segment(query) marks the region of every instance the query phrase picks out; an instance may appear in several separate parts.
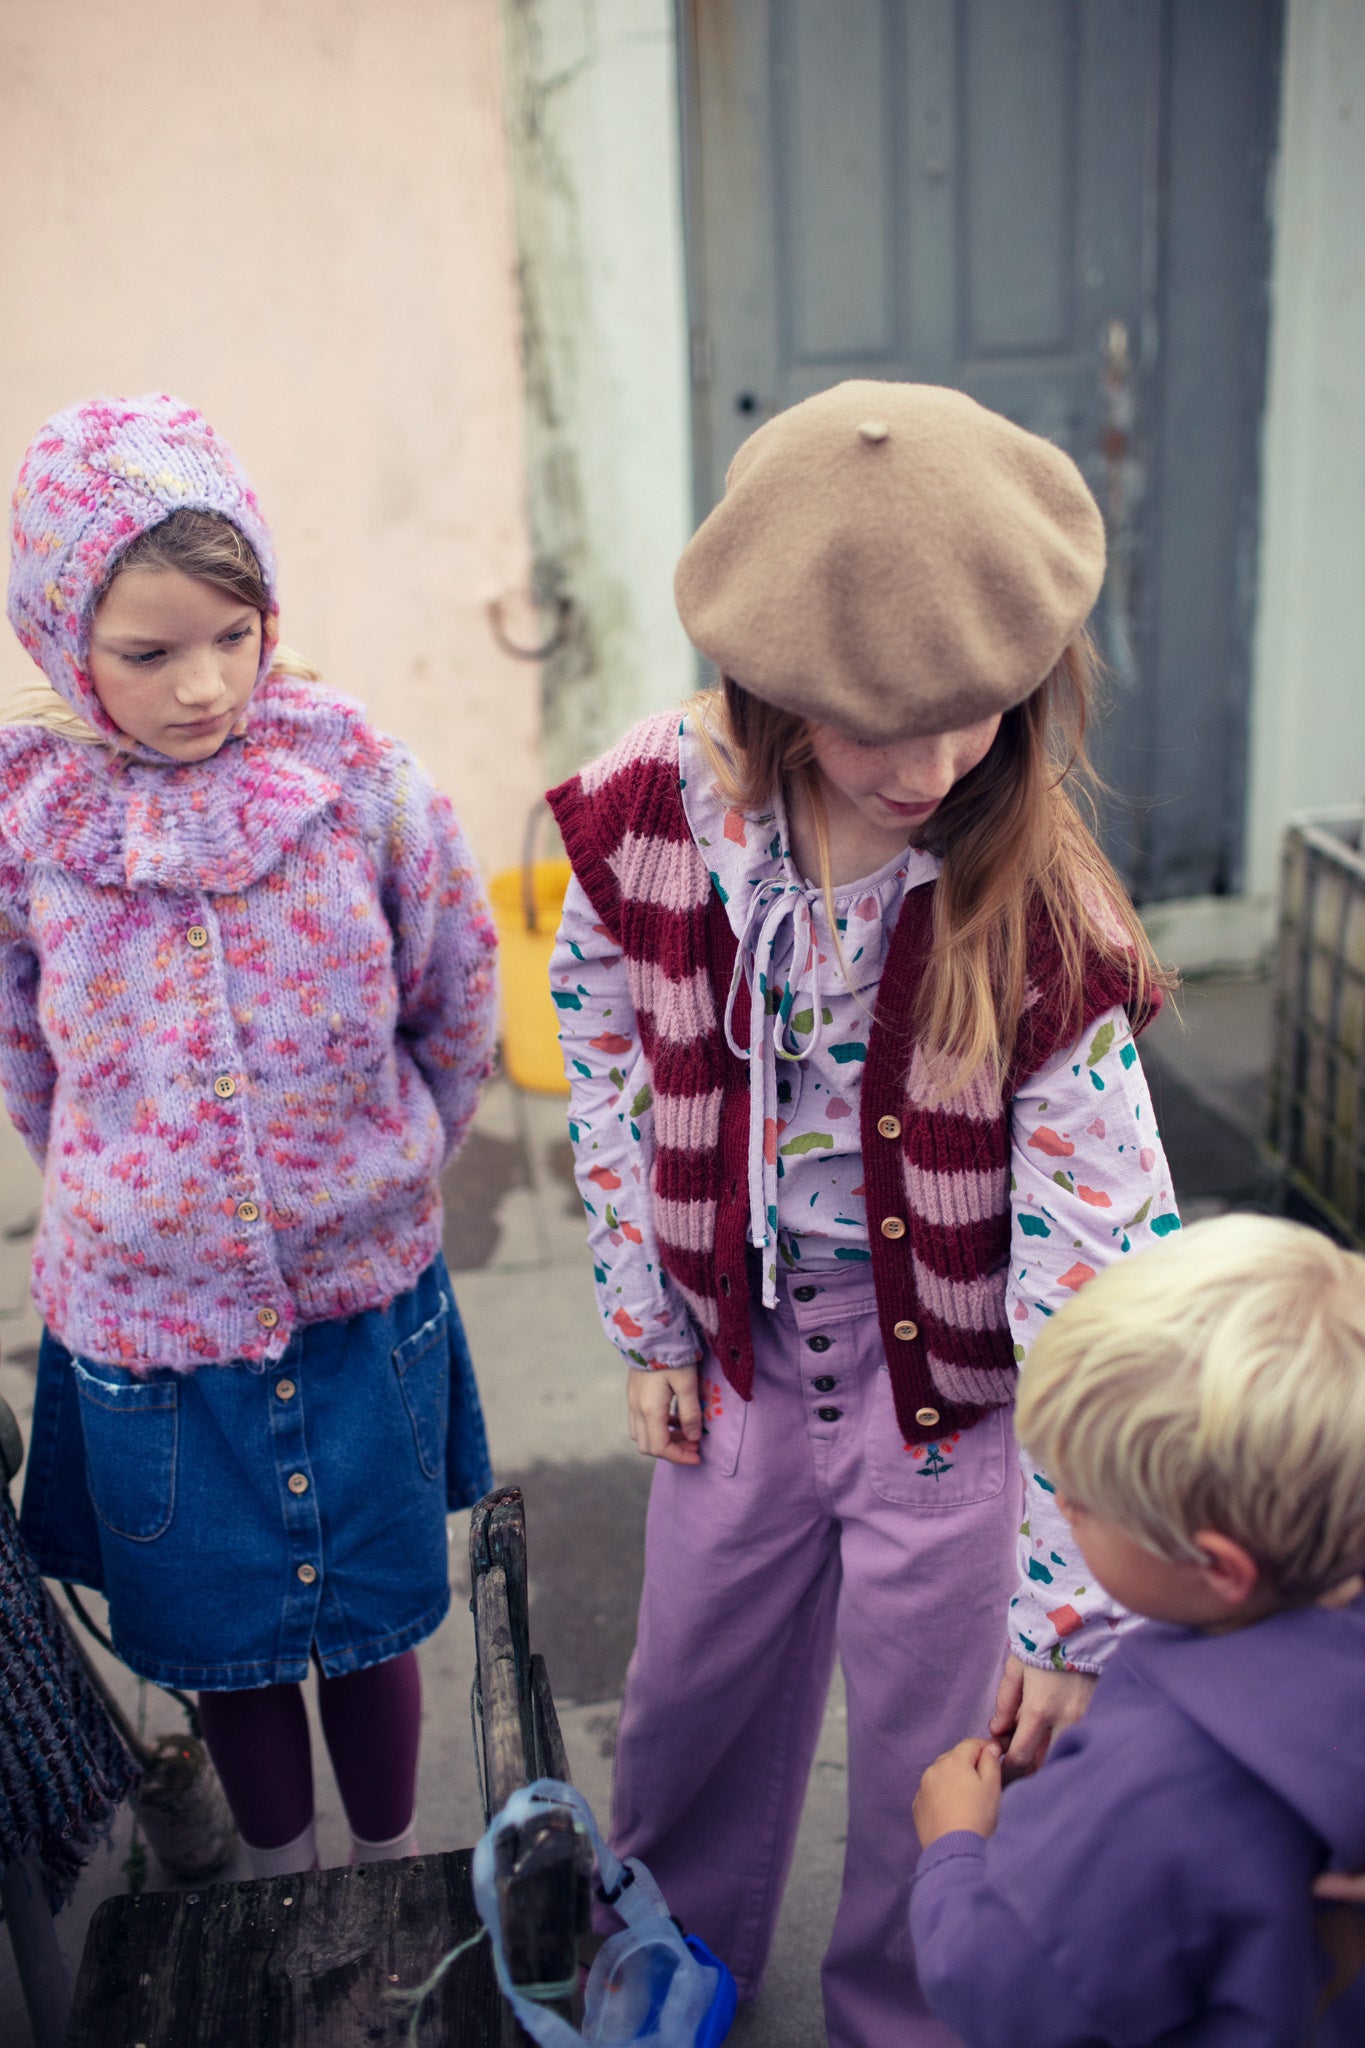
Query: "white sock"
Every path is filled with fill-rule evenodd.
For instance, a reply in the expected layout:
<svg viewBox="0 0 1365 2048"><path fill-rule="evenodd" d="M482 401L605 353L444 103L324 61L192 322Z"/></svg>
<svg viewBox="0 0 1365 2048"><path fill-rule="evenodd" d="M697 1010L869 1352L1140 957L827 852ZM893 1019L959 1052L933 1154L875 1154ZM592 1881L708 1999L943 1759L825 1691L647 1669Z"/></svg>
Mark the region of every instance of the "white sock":
<svg viewBox="0 0 1365 2048"><path fill-rule="evenodd" d="M352 1832L351 1864L400 1860L420 1854L417 1842L414 1819L405 1831L387 1841L370 1841Z"/></svg>
<svg viewBox="0 0 1365 2048"><path fill-rule="evenodd" d="M276 1847L265 1848L257 1847L243 1840L242 1845L247 1855L251 1875L256 1878L268 1878L309 1872L319 1868L316 1820L311 1818L305 1829L293 1840Z"/></svg>

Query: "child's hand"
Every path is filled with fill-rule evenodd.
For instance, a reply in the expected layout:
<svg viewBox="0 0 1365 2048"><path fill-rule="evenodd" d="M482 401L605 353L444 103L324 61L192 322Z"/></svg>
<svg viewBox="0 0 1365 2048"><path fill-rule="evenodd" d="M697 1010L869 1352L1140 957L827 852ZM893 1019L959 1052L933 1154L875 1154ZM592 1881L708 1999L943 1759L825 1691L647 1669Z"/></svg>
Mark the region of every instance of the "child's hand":
<svg viewBox="0 0 1365 2048"><path fill-rule="evenodd" d="M967 1738L939 1757L924 1773L912 1809L916 1829L922 1848L927 1849L944 1834L965 1829L988 1839L996 1828L1001 1796L1001 1751L996 1743L978 1738Z"/></svg>
<svg viewBox="0 0 1365 2048"><path fill-rule="evenodd" d="M1054 1736L1082 1718L1093 1696L1096 1678L1088 1673L1043 1670L1023 1664L1019 1657L1009 1656L990 1724L990 1735L1008 1745L1007 1770L1014 1777L1041 1766Z"/></svg>
<svg viewBox="0 0 1365 2048"><path fill-rule="evenodd" d="M677 1369L645 1371L633 1368L628 1372L628 1420L631 1437L640 1453L682 1464L697 1465L701 1462L702 1417L698 1393L698 1374L695 1366Z"/></svg>

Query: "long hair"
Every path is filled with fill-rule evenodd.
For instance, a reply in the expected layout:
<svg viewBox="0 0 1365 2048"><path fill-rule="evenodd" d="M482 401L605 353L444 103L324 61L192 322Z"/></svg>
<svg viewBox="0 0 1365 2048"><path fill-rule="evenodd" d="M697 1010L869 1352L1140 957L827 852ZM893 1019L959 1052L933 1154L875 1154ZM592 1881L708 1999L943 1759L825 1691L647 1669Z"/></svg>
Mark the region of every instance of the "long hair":
<svg viewBox="0 0 1365 2048"><path fill-rule="evenodd" d="M271 608L271 595L255 551L236 526L219 514L182 508L138 536L118 560L106 590L119 575L134 568L173 569L208 584L254 607L264 620ZM89 724L44 681L34 680L10 692L0 710L0 725L30 725L53 731L74 742L114 749L118 744ZM319 672L289 648L276 647L269 671L317 681Z"/></svg>
<svg viewBox="0 0 1365 2048"><path fill-rule="evenodd" d="M932 948L911 1021L942 1100L984 1074L1000 1088L1016 1045L1027 987L1029 922L1041 912L1055 937L1060 960L1062 1009L1082 1028L1087 967L1098 961L1119 971L1133 1013L1144 1011L1156 990L1172 990L1177 977L1159 963L1124 886L1094 837L1095 795L1101 786L1084 747L1100 667L1093 641L1084 630L1073 638L1037 691L1003 715L995 740L983 760L956 783L912 842L940 856ZM702 692L694 721L726 802L751 811L801 786L810 804L823 890L834 930L827 820L807 720L758 700L726 676L719 693Z"/></svg>

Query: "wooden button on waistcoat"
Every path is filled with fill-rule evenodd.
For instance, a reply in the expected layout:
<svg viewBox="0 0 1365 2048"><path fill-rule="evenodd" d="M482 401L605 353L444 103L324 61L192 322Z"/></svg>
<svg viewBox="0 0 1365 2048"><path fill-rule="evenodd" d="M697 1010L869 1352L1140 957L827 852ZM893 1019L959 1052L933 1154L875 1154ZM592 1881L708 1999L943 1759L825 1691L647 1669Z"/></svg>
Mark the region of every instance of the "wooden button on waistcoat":
<svg viewBox="0 0 1365 2048"><path fill-rule="evenodd" d="M893 1115L888 1114L879 1118L877 1126L878 1131L885 1139L892 1140L899 1138L902 1132L902 1127L899 1119Z"/></svg>
<svg viewBox="0 0 1365 2048"><path fill-rule="evenodd" d="M228 1099L236 1093L236 1082L229 1076L220 1076L213 1083L215 1095L221 1099Z"/></svg>
<svg viewBox="0 0 1365 2048"><path fill-rule="evenodd" d="M916 1423L924 1427L932 1427L940 1422L940 1413L937 1409L926 1406L917 1410L915 1416Z"/></svg>
<svg viewBox="0 0 1365 2048"><path fill-rule="evenodd" d="M187 929L186 936L187 942L192 948L201 949L208 944L209 936L207 929L200 925L194 925Z"/></svg>
<svg viewBox="0 0 1365 2048"><path fill-rule="evenodd" d="M261 1326L266 1329L273 1329L278 1325L280 1318L278 1312L270 1307L262 1307L256 1311L256 1319Z"/></svg>
<svg viewBox="0 0 1365 2048"><path fill-rule="evenodd" d="M248 1223L258 1220L260 1213L258 1205L248 1199L240 1202L237 1206L236 1213L239 1220Z"/></svg>
<svg viewBox="0 0 1365 2048"><path fill-rule="evenodd" d="M906 1233L907 1226L904 1220L898 1217L893 1216L882 1219L880 1226L881 1233L887 1238L894 1240L902 1238Z"/></svg>
<svg viewBox="0 0 1365 2048"><path fill-rule="evenodd" d="M912 1320L898 1320L894 1326L894 1334L898 1340L906 1342L912 1341L919 1335L919 1326Z"/></svg>

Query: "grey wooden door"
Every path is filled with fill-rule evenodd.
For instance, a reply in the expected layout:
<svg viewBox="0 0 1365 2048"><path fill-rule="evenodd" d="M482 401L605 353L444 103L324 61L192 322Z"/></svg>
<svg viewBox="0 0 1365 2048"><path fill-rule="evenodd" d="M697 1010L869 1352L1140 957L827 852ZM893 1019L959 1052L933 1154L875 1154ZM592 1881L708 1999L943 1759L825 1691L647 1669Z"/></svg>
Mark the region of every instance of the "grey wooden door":
<svg viewBox="0 0 1365 2048"><path fill-rule="evenodd" d="M1273 141L1282 24L1280 0L680 0L698 516L717 500L734 448L766 414L851 375L953 384L1067 448L1080 463L1107 514L1111 564L1098 621L1113 684L1096 754L1116 793L1104 823L1109 846L1141 900L1232 890L1239 885L1259 430L1264 381L1267 175Z"/></svg>

